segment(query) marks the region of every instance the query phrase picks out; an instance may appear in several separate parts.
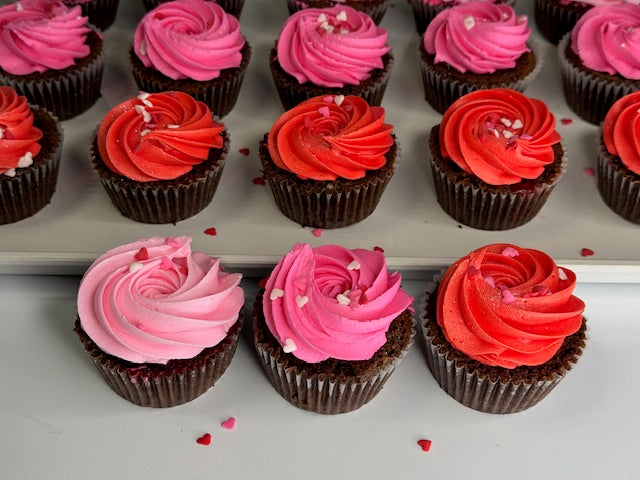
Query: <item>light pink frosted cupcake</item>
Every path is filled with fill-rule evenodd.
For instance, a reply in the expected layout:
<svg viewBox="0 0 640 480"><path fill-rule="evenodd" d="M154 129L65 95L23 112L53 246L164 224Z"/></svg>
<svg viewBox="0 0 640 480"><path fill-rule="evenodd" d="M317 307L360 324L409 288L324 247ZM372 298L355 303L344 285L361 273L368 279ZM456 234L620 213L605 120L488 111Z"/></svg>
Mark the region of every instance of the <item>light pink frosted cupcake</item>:
<svg viewBox="0 0 640 480"><path fill-rule="evenodd" d="M270 64L274 82L283 105L287 110L307 99L322 95L356 95L362 97L371 105L380 105L389 79L393 58L387 40L387 30L377 26L369 16L345 5L322 9L309 8L294 13L285 23L270 56Z"/></svg>
<svg viewBox="0 0 640 480"><path fill-rule="evenodd" d="M407 0L412 10L417 30L419 34L423 34L429 24L439 13L448 8L469 3L476 0ZM512 5L515 4L515 0L479 0L489 3Z"/></svg>

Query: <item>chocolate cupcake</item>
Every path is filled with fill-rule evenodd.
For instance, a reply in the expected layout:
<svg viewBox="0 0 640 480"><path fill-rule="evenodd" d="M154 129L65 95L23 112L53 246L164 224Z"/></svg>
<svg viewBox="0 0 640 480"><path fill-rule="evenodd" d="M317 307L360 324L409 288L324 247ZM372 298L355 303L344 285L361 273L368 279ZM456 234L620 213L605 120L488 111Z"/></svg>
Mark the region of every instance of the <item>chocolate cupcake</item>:
<svg viewBox="0 0 640 480"><path fill-rule="evenodd" d="M348 6L356 10L364 12L372 18L376 24L380 23L388 8L389 0L287 0L287 4L290 15L302 9L311 8L327 8L344 5Z"/></svg>
<svg viewBox="0 0 640 480"><path fill-rule="evenodd" d="M70 7L79 6L82 8L82 14L88 18L90 23L99 29L104 31L114 24L119 4L119 0L62 0L64 4Z"/></svg>
<svg viewBox="0 0 640 480"><path fill-rule="evenodd" d="M393 56L387 43L387 32L383 28L374 26L372 18L345 5L324 9L308 8L294 13L285 23L269 59L273 79L281 101L285 109L290 109L304 100L321 95L356 95L362 97L371 105L380 105L389 79L393 61ZM293 44L302 46L302 48L292 48ZM304 42L299 39L301 35L305 37Z"/></svg>
<svg viewBox="0 0 640 480"><path fill-rule="evenodd" d="M115 107L108 113L99 127L91 145L91 160L100 180L115 207L124 215L138 222L151 223L174 223L193 216L211 203L222 173L229 146L229 136L223 125L213 121L212 114L206 105L183 92L165 92L157 94L142 94Z"/></svg>
<svg viewBox="0 0 640 480"><path fill-rule="evenodd" d="M210 1L214 1L224 9L228 13L238 18L240 17L243 8L246 0L207 0ZM143 0L143 3L147 11L151 10L155 8L161 4L171 0Z"/></svg>
<svg viewBox="0 0 640 480"><path fill-rule="evenodd" d="M487 413L506 414L525 410L537 404L556 386L575 365L582 353L586 340L586 321L583 316L584 302L571 294L576 284L575 274L570 269L558 267L548 255L539 251L506 244L493 244L477 249L453 264L443 275L427 287L422 307L421 324L428 366L437 382L445 392L467 407Z"/></svg>
<svg viewBox="0 0 640 480"><path fill-rule="evenodd" d="M120 396L137 405L151 407L170 407L186 403L205 393L224 373L235 353L242 325L243 289L239 286L241 275L224 272L218 259L200 252L192 252L189 237L144 239L112 249L97 259L83 276L78 293L78 316L74 327L88 355L107 384Z"/></svg>
<svg viewBox="0 0 640 480"><path fill-rule="evenodd" d="M578 1L570 0L534 0L533 4L534 8L534 19L538 30L543 37L550 42L557 45L561 39L566 33L571 31L580 17L589 9L593 7L593 0Z"/></svg>
<svg viewBox="0 0 640 480"><path fill-rule="evenodd" d="M253 312L253 338L261 365L277 392L296 407L324 414L345 413L359 408L376 396L411 346L414 334L411 307L413 299L400 288L400 274L387 272L383 253L360 249L348 250L335 244L312 248L307 244L297 244L276 266L256 300Z"/></svg>

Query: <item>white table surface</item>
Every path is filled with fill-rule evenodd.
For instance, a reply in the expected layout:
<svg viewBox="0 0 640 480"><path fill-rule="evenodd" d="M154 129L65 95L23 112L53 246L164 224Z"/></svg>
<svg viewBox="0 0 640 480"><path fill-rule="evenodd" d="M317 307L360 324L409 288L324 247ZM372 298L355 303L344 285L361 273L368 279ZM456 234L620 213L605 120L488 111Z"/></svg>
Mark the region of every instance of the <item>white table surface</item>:
<svg viewBox="0 0 640 480"><path fill-rule="evenodd" d="M73 330L78 277L18 276L0 275L0 308L3 312L0 339L0 478L8 480L45 479L203 479L220 478L317 479L347 478L386 479L430 478L447 479L640 479L640 456L638 452L640 378L637 373L640 326L636 316L640 308L639 286L632 284L579 284L576 293L586 302L589 324L588 345L578 364L547 398L526 412L504 416L481 413L464 407L444 393L432 379L418 341L377 397L357 411L329 417L296 409L275 392L259 365L248 335L243 336L230 368L213 388L191 403L168 409L141 408L120 398L103 381L84 352ZM245 280L246 308L251 306L257 287L254 280ZM419 298L424 282L410 280L404 287ZM236 429L227 432L218 424L230 416L237 418ZM431 452L424 454L415 442L423 438L433 440ZM207 431L214 437L210 446L197 445L196 439Z"/></svg>

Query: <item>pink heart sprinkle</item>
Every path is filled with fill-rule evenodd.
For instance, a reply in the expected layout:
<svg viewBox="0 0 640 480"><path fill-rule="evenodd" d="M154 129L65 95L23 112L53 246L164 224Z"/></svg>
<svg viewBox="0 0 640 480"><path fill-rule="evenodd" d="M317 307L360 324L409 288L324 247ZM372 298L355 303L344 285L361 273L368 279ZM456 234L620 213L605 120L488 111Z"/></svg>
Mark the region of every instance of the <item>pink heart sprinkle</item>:
<svg viewBox="0 0 640 480"><path fill-rule="evenodd" d="M204 232L206 235L215 236L217 235L217 231L215 227L210 227L212 228L207 228Z"/></svg>
<svg viewBox="0 0 640 480"><path fill-rule="evenodd" d="M417 444L421 447L422 451L426 453L429 452L432 444L432 440L422 439L418 441Z"/></svg>
<svg viewBox="0 0 640 480"><path fill-rule="evenodd" d="M263 177L256 177L252 179L252 183L255 185L265 185L265 181Z"/></svg>
<svg viewBox="0 0 640 480"><path fill-rule="evenodd" d="M325 106L318 108L318 113L322 115L323 117L327 117L331 114L330 113L329 107Z"/></svg>
<svg viewBox="0 0 640 480"><path fill-rule="evenodd" d="M591 249L587 248L582 248L581 251L581 256L586 257L594 255L595 252Z"/></svg>
<svg viewBox="0 0 640 480"><path fill-rule="evenodd" d="M333 103L333 97L328 95L328 96L323 97L323 102L326 103Z"/></svg>
<svg viewBox="0 0 640 480"><path fill-rule="evenodd" d="M323 232L323 230L319 228L316 228L311 231L312 235L316 237L316 238L320 238Z"/></svg>
<svg viewBox="0 0 640 480"><path fill-rule="evenodd" d="M293 280L293 283L295 287L301 290L305 290L307 287L307 282L305 278L301 277L300 277Z"/></svg>
<svg viewBox="0 0 640 480"><path fill-rule="evenodd" d="M570 118L563 118L562 117L561 122L564 125L568 125L572 123L574 121Z"/></svg>
<svg viewBox="0 0 640 480"><path fill-rule="evenodd" d="M231 417L226 420L222 422L221 421L221 426L226 429L229 430L235 429L234 428L236 423L236 419L233 417Z"/></svg>
<svg viewBox="0 0 640 480"><path fill-rule="evenodd" d="M516 299L512 293L508 290L506 289L502 291L502 303L506 305L513 303Z"/></svg>
<svg viewBox="0 0 640 480"><path fill-rule="evenodd" d="M511 247L506 247L501 253L502 255L511 258L516 257L520 254L519 253L515 248Z"/></svg>
<svg viewBox="0 0 640 480"><path fill-rule="evenodd" d="M595 174L595 173L594 169L590 167L585 167L583 171L586 175L593 177Z"/></svg>
<svg viewBox="0 0 640 480"><path fill-rule="evenodd" d="M145 260L149 259L149 256L148 251L146 247L142 247L135 255L134 258L139 261Z"/></svg>
<svg viewBox="0 0 640 480"><path fill-rule="evenodd" d="M212 436L208 433L207 433L200 437L196 440L198 444L203 445L210 445Z"/></svg>
<svg viewBox="0 0 640 480"><path fill-rule="evenodd" d="M240 150L239 148L239 153L245 156L251 155L250 154L250 149L248 148L241 148Z"/></svg>
<svg viewBox="0 0 640 480"><path fill-rule="evenodd" d="M496 287L494 278L490 276L486 277L485 276L485 281L491 288L495 288Z"/></svg>
<svg viewBox="0 0 640 480"><path fill-rule="evenodd" d="M373 249L375 251L382 253L384 253L384 249L378 246L374 246Z"/></svg>

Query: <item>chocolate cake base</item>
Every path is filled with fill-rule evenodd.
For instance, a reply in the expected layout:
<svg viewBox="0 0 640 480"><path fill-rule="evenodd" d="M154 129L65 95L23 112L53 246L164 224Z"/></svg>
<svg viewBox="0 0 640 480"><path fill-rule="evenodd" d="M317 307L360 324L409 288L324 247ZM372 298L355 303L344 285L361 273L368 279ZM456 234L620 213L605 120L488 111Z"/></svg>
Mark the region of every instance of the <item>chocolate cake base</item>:
<svg viewBox="0 0 640 480"><path fill-rule="evenodd" d="M578 20L585 12L593 6L574 2L563 3L556 0L534 0L534 20L538 30L545 39L556 45L567 32L570 32Z"/></svg>
<svg viewBox="0 0 640 480"><path fill-rule="evenodd" d="M386 12L388 7L388 0L341 0L337 1L331 0L287 0L288 9L290 14L306 8L329 8L335 6L346 5L356 10L364 12L371 17L376 24L379 24Z"/></svg>

